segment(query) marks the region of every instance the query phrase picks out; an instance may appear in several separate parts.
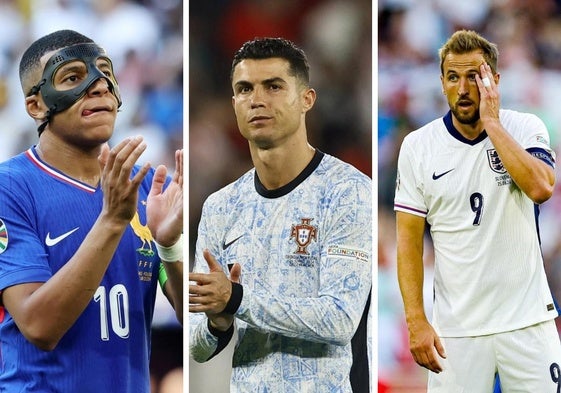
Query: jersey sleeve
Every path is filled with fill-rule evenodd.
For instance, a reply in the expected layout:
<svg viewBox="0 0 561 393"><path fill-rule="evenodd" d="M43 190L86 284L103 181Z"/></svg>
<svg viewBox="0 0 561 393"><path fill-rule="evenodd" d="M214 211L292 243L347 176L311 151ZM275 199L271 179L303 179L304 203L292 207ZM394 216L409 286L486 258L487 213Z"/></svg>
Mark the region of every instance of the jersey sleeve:
<svg viewBox="0 0 561 393"><path fill-rule="evenodd" d="M426 217L427 213L427 208L425 204L422 192L423 188L422 180L418 177L422 172L420 166L414 159L415 155L413 154L409 136L406 137L401 146L398 158L398 167L395 192L394 205L394 210L416 215L422 217Z"/></svg>
<svg viewBox="0 0 561 393"><path fill-rule="evenodd" d="M512 121L517 121L521 123L516 129L520 130L520 135L516 135L515 137L522 146L525 149L532 155L554 168L555 168L555 152L551 147L549 134L545 123L536 115L528 113L524 113L519 116L525 116L521 119L512 119L506 118ZM509 129L515 127L505 123L505 128Z"/></svg>
<svg viewBox="0 0 561 393"><path fill-rule="evenodd" d="M219 338L210 332L208 325L208 319L204 313L190 313L189 318L189 329L190 335L189 339L190 351L190 355L195 361L202 362L209 360L217 351L219 342ZM212 196L204 203L199 225L196 245L195 258L193 272L201 272L208 273L208 266L202 255L204 249L209 249L213 255L217 255L218 251L214 249L219 243L218 239L212 239L213 231L209 229L209 221L208 204L211 203Z"/></svg>
<svg viewBox="0 0 561 393"><path fill-rule="evenodd" d="M47 255L35 228L33 215L35 210L31 202L31 198L26 198L26 188L20 186L17 181L10 178L10 174L3 171L0 175L3 179L0 183L0 204L2 208L0 212L0 242L2 246L0 250L0 290L13 285L31 282L45 282L53 275L47 259Z"/></svg>

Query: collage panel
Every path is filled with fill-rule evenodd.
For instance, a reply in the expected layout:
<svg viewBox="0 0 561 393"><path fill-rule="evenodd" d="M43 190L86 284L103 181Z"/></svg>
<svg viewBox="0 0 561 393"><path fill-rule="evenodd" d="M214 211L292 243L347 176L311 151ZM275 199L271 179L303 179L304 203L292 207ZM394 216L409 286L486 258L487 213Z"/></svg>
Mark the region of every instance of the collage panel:
<svg viewBox="0 0 561 393"><path fill-rule="evenodd" d="M372 232L373 167L372 162L372 7L371 1L253 1L241 0L222 3L192 2L189 9L189 247L190 253L189 392L369 392L374 386L372 308L370 304L373 267Z"/></svg>
<svg viewBox="0 0 561 393"><path fill-rule="evenodd" d="M482 1L452 2L435 0L420 2L378 1L377 77L378 115L377 139L378 163L378 393L554 391L560 387L559 368L561 352L559 341L558 300L561 295L559 264L559 194L555 161L559 148L560 116L556 106L561 78L557 30L561 13L559 2Z"/></svg>

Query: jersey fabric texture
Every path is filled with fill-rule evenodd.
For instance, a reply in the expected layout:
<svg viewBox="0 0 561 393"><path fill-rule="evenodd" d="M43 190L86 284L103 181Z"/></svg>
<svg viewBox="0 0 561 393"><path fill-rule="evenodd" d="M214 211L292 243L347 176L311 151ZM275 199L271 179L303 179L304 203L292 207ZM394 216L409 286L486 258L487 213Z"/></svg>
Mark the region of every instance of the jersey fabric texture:
<svg viewBox="0 0 561 393"><path fill-rule="evenodd" d="M538 235L538 208L514 183L504 167L485 131L474 141L467 140L455 129L449 112L444 118L438 119L407 135L403 142L399 156L394 210L426 217L434 246L435 262L433 324L439 335L446 337L479 336L517 329L555 318L557 314L545 274ZM554 166L554 154L549 145L549 138L545 125L535 115L508 110L500 110L500 123L522 147L550 165Z"/></svg>
<svg viewBox="0 0 561 393"><path fill-rule="evenodd" d="M0 324L0 392L90 392L149 393L150 330L160 263L152 243L153 239L146 225L145 203L151 186L153 171L149 171L140 188L139 195L138 214L127 228L103 278L92 299L83 313L63 337L53 351L42 351L26 340L6 309ZM94 188L72 179L41 161L33 147L32 148L0 165L0 217L5 247L0 255L0 290L17 284L47 281L72 257L95 222L102 208L103 196L101 188Z"/></svg>
<svg viewBox="0 0 561 393"><path fill-rule="evenodd" d="M204 205L197 239L195 271L209 271L201 252L207 247L226 271L231 264L240 262L243 297L234 317L238 336L233 358L231 392L299 392L351 392L350 374L353 358L351 341L363 316L371 288L372 217L371 179L351 166L329 155L316 151L314 158L304 171L292 182L276 190L266 190L260 182L254 169L208 198ZM190 346L191 356L198 361L206 361L218 351L218 338L209 331L207 318L200 313L191 315L190 326L191 331ZM354 369L364 371L361 391L368 391L369 368L355 365ZM367 329L361 329L361 334L367 334Z"/></svg>

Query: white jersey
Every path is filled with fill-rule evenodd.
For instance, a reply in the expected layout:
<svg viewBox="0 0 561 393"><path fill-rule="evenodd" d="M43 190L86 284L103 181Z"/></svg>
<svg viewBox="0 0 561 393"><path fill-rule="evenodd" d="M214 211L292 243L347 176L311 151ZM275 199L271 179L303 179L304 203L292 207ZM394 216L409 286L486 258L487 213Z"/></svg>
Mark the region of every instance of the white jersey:
<svg viewBox="0 0 561 393"><path fill-rule="evenodd" d="M434 121L406 136L400 150L394 209L427 218L434 246L435 263L433 325L442 337L477 336L513 330L554 318L558 315L546 280L538 234L538 208L514 183L501 162L489 137L484 133L474 141L467 140L453 127L450 111L445 117ZM533 115L509 110L500 110L500 122L520 145L532 154L553 166L554 154L549 145L549 137L545 126L539 118Z"/></svg>
<svg viewBox="0 0 561 393"><path fill-rule="evenodd" d="M207 247L227 271L227 266L236 262L241 264L242 301L234 317L239 338L234 353L231 392L276 392L351 392L349 375L354 361L351 340L363 315L371 287L372 215L371 179L337 158L317 152L309 166L291 183L272 192L264 189L253 170L208 198L203 207L196 249L195 271L209 271L201 251ZM190 356L199 361L205 361L220 349L217 338L209 332L204 314L191 314ZM367 367L362 378L368 379Z"/></svg>

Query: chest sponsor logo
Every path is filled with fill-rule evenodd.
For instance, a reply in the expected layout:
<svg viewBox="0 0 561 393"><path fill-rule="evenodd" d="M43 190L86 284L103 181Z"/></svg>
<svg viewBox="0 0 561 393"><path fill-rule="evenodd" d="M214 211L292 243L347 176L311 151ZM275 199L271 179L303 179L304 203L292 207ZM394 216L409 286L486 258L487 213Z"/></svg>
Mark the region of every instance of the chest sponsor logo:
<svg viewBox="0 0 561 393"><path fill-rule="evenodd" d="M317 227L310 224L313 219L311 218L302 218L301 223L296 225L292 225L290 239L295 239L297 247L295 254L302 255L309 255L307 248L312 241L317 239Z"/></svg>

